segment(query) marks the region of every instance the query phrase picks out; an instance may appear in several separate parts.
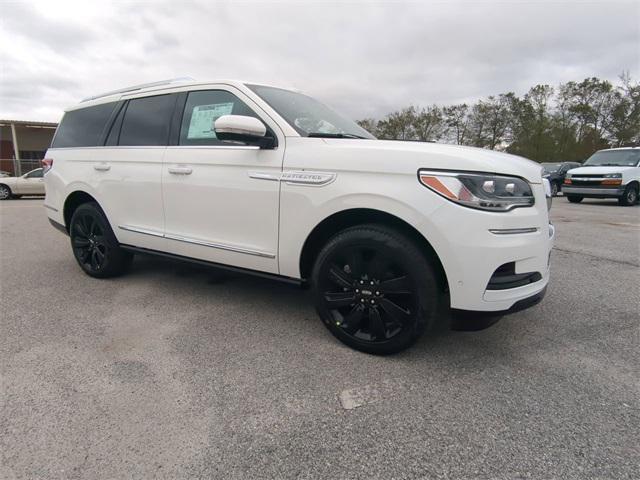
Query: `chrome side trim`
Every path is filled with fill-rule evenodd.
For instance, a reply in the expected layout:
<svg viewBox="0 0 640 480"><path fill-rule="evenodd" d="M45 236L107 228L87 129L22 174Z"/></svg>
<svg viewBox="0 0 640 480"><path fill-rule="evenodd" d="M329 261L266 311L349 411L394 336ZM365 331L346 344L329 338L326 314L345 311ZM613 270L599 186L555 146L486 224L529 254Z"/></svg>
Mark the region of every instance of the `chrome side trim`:
<svg viewBox="0 0 640 480"><path fill-rule="evenodd" d="M136 227L119 225L121 226L118 227L122 230L153 236L158 237L164 237L163 233L148 229Z"/></svg>
<svg viewBox="0 0 640 480"><path fill-rule="evenodd" d="M300 170L302 171L286 171L282 173L281 181L291 185L298 185L321 186L327 185L333 182L336 178L338 174L331 172L321 172Z"/></svg>
<svg viewBox="0 0 640 480"><path fill-rule="evenodd" d="M489 232L498 235L524 234L530 233L534 233L538 231L538 227L531 227L529 228L525 228L503 229L489 229Z"/></svg>
<svg viewBox="0 0 640 480"><path fill-rule="evenodd" d="M251 171L247 173L249 177L255 179L274 181L280 181L280 176L275 174L272 174L264 172Z"/></svg>
<svg viewBox="0 0 640 480"><path fill-rule="evenodd" d="M164 237L168 239L177 241L209 247L234 252L274 259L276 255L270 253L234 246L195 239L173 234L165 234Z"/></svg>
<svg viewBox="0 0 640 480"><path fill-rule="evenodd" d="M163 233L148 229L136 227L119 225L119 229L123 230L172 240L224 250L239 253L273 259L277 256L271 253L240 247L230 245L211 242L168 233L163 234Z"/></svg>
<svg viewBox="0 0 640 480"><path fill-rule="evenodd" d="M44 204L44 207L55 212L59 212L57 211L59 210L51 206Z"/></svg>
<svg viewBox="0 0 640 480"><path fill-rule="evenodd" d="M259 150L260 148L259 146L245 145L172 145L165 148L169 150L180 149L222 149L245 150Z"/></svg>

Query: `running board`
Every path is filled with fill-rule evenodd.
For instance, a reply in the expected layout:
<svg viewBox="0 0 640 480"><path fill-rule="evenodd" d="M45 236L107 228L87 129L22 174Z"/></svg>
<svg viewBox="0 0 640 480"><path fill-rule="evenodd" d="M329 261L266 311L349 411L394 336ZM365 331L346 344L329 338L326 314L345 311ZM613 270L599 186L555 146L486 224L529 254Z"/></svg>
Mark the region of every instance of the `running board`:
<svg viewBox="0 0 640 480"><path fill-rule="evenodd" d="M165 252L123 244L119 244L122 249L136 253L158 256L170 259L196 264L212 268L224 270L278 281L298 286L304 286L306 282L304 280L271 273L264 272L223 264Z"/></svg>

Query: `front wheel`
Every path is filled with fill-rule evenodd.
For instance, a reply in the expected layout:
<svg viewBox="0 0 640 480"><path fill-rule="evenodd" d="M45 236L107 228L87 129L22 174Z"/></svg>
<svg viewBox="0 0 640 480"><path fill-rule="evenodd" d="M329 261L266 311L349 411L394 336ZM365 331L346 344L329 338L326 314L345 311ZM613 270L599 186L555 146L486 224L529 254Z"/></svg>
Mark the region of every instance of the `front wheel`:
<svg viewBox="0 0 640 480"><path fill-rule="evenodd" d="M120 247L106 217L96 202L91 202L80 205L74 212L70 223L69 234L74 255L78 263L85 273L95 278L104 278L116 276L125 272L131 263L133 255Z"/></svg>
<svg viewBox="0 0 640 480"><path fill-rule="evenodd" d="M567 195L567 198L570 203L580 203L583 199L584 198L583 196L571 195Z"/></svg>
<svg viewBox="0 0 640 480"><path fill-rule="evenodd" d="M552 182L551 187L551 192L553 197L556 197L558 194L560 190L559 184L556 182Z"/></svg>
<svg viewBox="0 0 640 480"><path fill-rule="evenodd" d="M623 206L631 206L637 203L638 199L638 187L634 185L628 185L625 189L623 196L618 199L619 204Z"/></svg>
<svg viewBox="0 0 640 480"><path fill-rule="evenodd" d="M432 325L443 295L438 285L437 278L433 267L413 242L397 231L380 225L364 225L347 229L333 237L320 252L313 268L312 279L316 308L324 324L336 338L353 348L371 354L392 354L408 348Z"/></svg>

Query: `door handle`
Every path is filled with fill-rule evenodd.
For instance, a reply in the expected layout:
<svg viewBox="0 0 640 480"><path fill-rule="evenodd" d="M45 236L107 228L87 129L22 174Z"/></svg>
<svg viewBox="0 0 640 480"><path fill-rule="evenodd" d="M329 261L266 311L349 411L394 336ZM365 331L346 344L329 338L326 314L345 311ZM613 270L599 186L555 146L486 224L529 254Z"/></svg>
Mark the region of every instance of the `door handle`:
<svg viewBox="0 0 640 480"><path fill-rule="evenodd" d="M169 167L168 169L169 173L179 175L188 175L192 173L192 169L189 167Z"/></svg>
<svg viewBox="0 0 640 480"><path fill-rule="evenodd" d="M99 165L94 165L94 170L99 171L109 171L111 167L109 166L111 165L103 164L97 164Z"/></svg>

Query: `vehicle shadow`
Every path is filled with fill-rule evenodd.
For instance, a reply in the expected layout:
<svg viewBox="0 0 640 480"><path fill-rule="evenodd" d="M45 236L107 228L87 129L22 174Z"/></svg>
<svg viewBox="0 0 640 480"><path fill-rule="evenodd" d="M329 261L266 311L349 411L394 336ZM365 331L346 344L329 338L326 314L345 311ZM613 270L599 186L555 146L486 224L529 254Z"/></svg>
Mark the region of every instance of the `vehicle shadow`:
<svg viewBox="0 0 640 480"><path fill-rule="evenodd" d="M172 259L141 254L137 254L129 276L136 277L163 277L173 284L177 279L181 292L191 292L195 295L208 294L211 287L223 288L225 295L238 305L259 304L268 304L275 310L283 310L305 321L321 323L314 310L311 290L302 286L216 268ZM467 314L463 315L453 315L448 307L442 307L437 315L437 320L427 338L437 341L439 337L451 335L457 332L474 332L486 329L496 324L503 316L492 316Z"/></svg>

